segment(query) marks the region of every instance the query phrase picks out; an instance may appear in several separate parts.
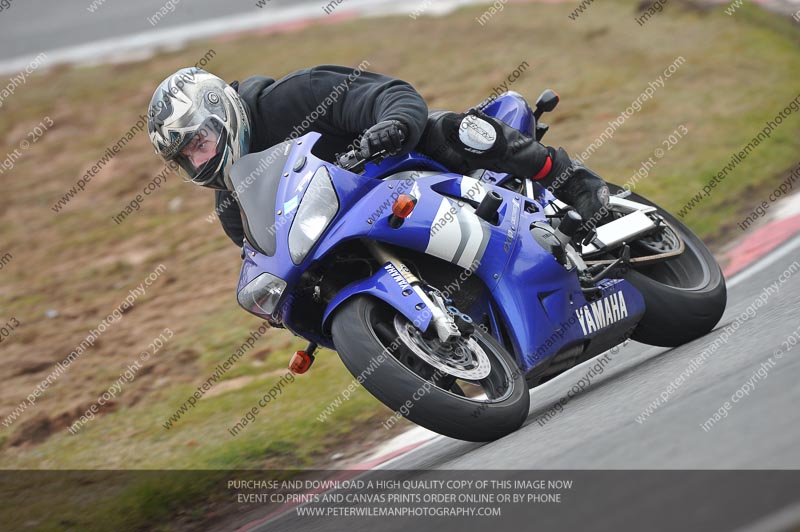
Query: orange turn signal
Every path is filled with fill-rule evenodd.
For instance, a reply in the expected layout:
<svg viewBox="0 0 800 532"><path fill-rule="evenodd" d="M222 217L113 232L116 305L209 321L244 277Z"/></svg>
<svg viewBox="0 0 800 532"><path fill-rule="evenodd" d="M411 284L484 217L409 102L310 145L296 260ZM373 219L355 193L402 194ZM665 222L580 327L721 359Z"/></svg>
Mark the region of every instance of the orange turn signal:
<svg viewBox="0 0 800 532"><path fill-rule="evenodd" d="M290 371L295 374L302 374L308 371L314 361L314 357L306 352L301 350L294 353L290 360L289 367Z"/></svg>
<svg viewBox="0 0 800 532"><path fill-rule="evenodd" d="M404 219L409 217L416 205L417 201L415 197L405 194L401 194L395 201L392 207L392 212L396 217Z"/></svg>

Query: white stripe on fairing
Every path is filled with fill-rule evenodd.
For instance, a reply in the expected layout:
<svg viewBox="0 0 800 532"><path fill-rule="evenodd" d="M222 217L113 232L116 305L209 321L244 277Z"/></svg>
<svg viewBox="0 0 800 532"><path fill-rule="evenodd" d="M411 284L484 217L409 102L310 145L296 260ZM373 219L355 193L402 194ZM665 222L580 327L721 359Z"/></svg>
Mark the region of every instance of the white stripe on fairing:
<svg viewBox="0 0 800 532"><path fill-rule="evenodd" d="M482 226L478 217L469 211L463 210L459 212L459 221L469 226L469 239L457 264L463 268L468 268L473 264L477 256L480 251L484 236Z"/></svg>
<svg viewBox="0 0 800 532"><path fill-rule="evenodd" d="M460 184L461 190L461 196L475 201L479 203L482 201L486 194L486 190L482 183L479 180L469 176L463 176ZM470 191L472 195L470 196Z"/></svg>
<svg viewBox="0 0 800 532"><path fill-rule="evenodd" d="M451 208L451 203L446 199L442 199L440 206L435 216L433 224L443 223L433 235L433 225L431 228L431 236L425 252L451 262L454 258L462 238L461 229L455 215L451 214L452 218L450 222L444 218Z"/></svg>

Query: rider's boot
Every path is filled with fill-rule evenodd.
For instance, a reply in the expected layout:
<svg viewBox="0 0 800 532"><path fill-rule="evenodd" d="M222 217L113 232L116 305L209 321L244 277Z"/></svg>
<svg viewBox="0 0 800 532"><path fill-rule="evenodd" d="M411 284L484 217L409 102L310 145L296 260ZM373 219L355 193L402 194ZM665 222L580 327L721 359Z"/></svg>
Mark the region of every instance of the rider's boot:
<svg viewBox="0 0 800 532"><path fill-rule="evenodd" d="M609 209L609 188L600 176L577 161L571 160L563 148L548 147L499 120L484 115L479 117L491 122L497 127L499 135L505 140L506 147L500 154L495 156L486 168L522 177L528 177L540 183L547 188L560 200L574 207L584 220L583 227L587 231L614 219Z"/></svg>
<svg viewBox="0 0 800 532"><path fill-rule="evenodd" d="M574 207L584 220L583 227L588 230L613 220L613 216L609 209L609 189L604 180L596 173L577 161L570 160L563 148L556 150L549 148L551 152L552 168L548 174L536 180L549 190L560 200Z"/></svg>

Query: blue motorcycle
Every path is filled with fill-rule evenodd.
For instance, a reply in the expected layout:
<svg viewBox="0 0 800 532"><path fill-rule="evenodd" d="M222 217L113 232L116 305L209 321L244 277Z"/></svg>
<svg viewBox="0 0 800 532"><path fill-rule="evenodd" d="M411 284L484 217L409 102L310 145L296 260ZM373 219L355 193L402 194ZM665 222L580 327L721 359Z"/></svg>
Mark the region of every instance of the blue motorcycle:
<svg viewBox="0 0 800 532"><path fill-rule="evenodd" d="M720 319L726 304L726 285L719 266L704 244L675 217L637 194L612 185L612 221L587 232L578 213L535 182L484 170L468 176L453 173L431 158L418 153L361 160L355 151L341 155L335 165L314 156L314 146L321 135L313 133L243 157L230 171L242 211L246 237L237 301L246 310L311 342L293 356L289 367L297 374L309 370L318 345L335 350L354 377L382 403L420 425L450 437L472 441L491 441L513 432L523 424L529 412L529 389L631 338L652 345L677 346L710 332ZM537 100L535 112L521 95L508 91L481 110L540 140L548 129L539 117L555 108L559 97L549 89Z"/></svg>

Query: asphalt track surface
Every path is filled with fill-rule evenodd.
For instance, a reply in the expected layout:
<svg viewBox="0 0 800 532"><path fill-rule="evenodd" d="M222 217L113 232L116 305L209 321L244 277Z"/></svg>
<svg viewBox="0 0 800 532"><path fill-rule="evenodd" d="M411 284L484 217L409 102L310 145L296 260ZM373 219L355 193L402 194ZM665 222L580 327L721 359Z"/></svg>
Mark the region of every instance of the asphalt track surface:
<svg viewBox="0 0 800 532"><path fill-rule="evenodd" d="M685 470L800 469L800 347L783 343L799 329L800 285L800 235L795 237L729 281L728 308L716 330L702 338L675 349L649 347L632 342L611 356L602 374L566 402L562 412L545 420L544 416L558 400L567 397L593 364L589 361L531 391L531 412L522 429L494 443L478 444L439 437L383 465L381 469L406 470L404 478L421 478L425 470L492 471L491 478L519 478L521 470L565 470L587 489L560 513L552 509L529 516L535 530L800 530L800 490L797 472L790 472L764 489L759 488L758 471L746 473L692 473ZM470 521L435 518L427 521L386 518L378 521L363 517L300 517L293 509L249 530L377 530L449 530L487 529L493 526L489 520ZM662 470L631 479L618 471L593 476L577 470L634 470ZM680 519L692 507L706 510L689 522L708 519L703 527L689 528ZM664 391L667 398L647 419L636 419ZM728 415L704 429L702 425L722 408ZM691 366L697 368L669 391L670 384ZM705 351L711 352L699 366L691 362ZM671 506L678 512L654 519ZM727 342L717 341L730 324ZM794 262L795 273L785 273Z"/></svg>
<svg viewBox="0 0 800 532"><path fill-rule="evenodd" d="M442 438L389 465L395 469L520 469L733 469L800 468L800 344L782 355L766 377L755 382L755 390L733 405L727 416L706 432L701 426L780 349L787 350L782 342L799 328L800 270L788 278L760 309L753 304L795 260L800 264L800 235L729 283L727 309L716 330L693 342L672 350L631 343L612 356L603 374L565 405L562 413L542 424L535 421L572 388L586 373L592 363L586 363L531 391L531 413L523 429L489 446L464 443ZM647 419L640 423L635 418L707 349L713 354ZM755 309L722 346L714 350L712 346L725 328L750 307Z"/></svg>
<svg viewBox="0 0 800 532"><path fill-rule="evenodd" d="M0 12L0 62L23 56L34 56L43 52L124 37L133 34L145 34L200 23L209 22L237 15L261 15L266 11L281 8L305 6L312 12L324 15L323 7L329 4L330 0L269 0L265 8L256 7L256 0L138 0L134 1L112 0L9 0L9 6ZM785 13L795 13L800 6L795 0L762 0L762 4L771 9ZM147 20L169 3L174 9L154 26ZM343 0L335 12L347 11L354 2L350 0ZM412 6L424 5L425 0L408 0ZM102 2L92 13L87 9L95 2ZM379 4L383 2L376 0L372 4Z"/></svg>
<svg viewBox="0 0 800 532"><path fill-rule="evenodd" d="M0 14L0 61L24 55L35 55L41 52L139 33L152 32L239 14L256 13L264 11L256 7L256 0L227 0L223 2L210 0L172 0L175 9L153 26L147 20L166 5L167 0L138 0L134 1L106 0L93 12L87 11L93 0L11 0L11 5ZM317 3L322 6L322 0L269 0L269 7L283 7Z"/></svg>

